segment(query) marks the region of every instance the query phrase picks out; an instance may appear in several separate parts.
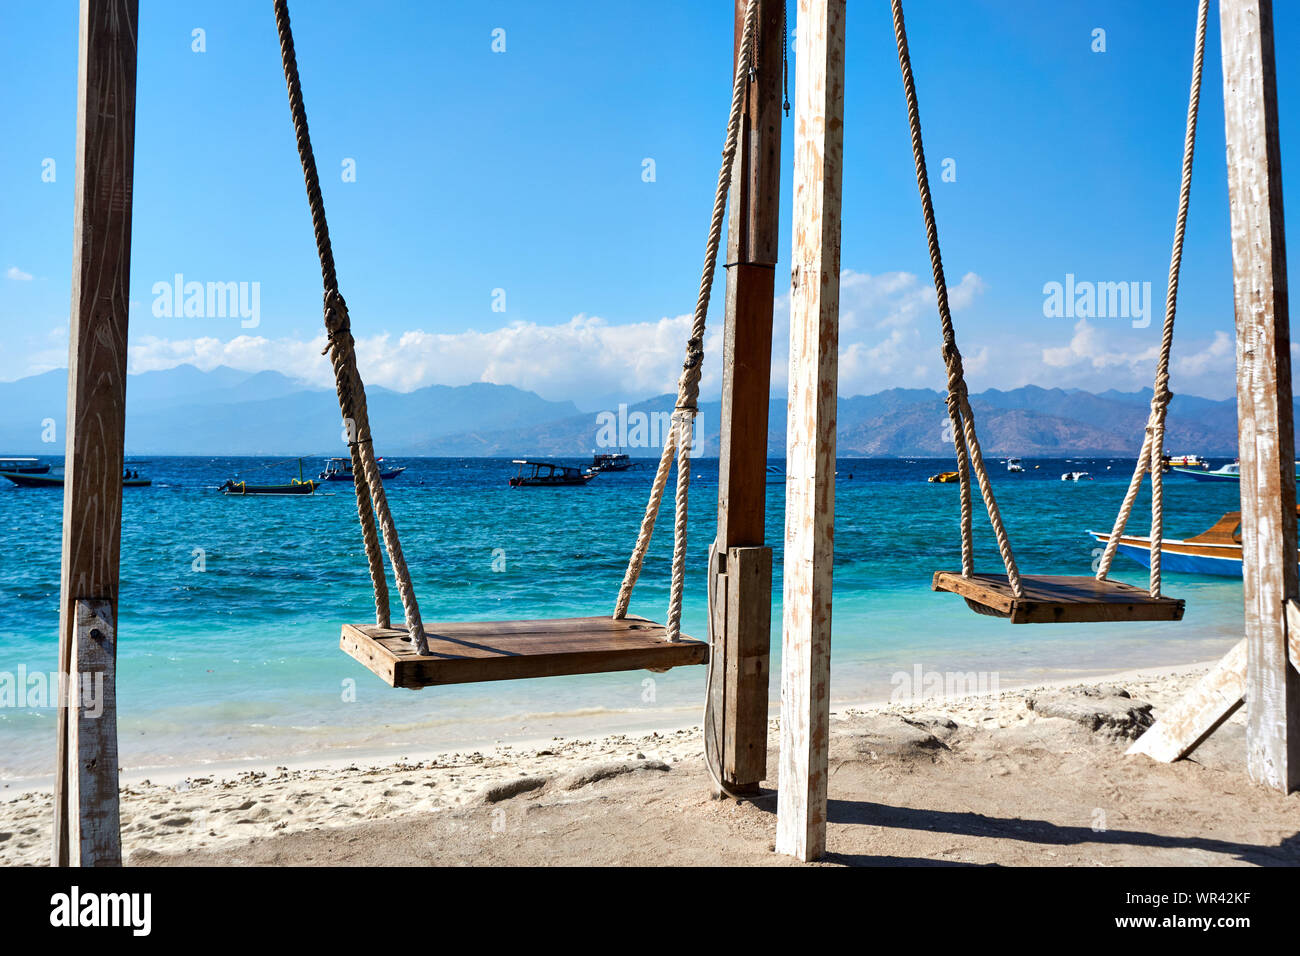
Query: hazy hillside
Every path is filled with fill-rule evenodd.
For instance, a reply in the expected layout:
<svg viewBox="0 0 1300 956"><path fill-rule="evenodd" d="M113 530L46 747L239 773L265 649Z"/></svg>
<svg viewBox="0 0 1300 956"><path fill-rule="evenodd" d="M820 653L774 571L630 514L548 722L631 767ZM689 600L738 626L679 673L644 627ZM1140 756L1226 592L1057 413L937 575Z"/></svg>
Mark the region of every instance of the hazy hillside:
<svg viewBox="0 0 1300 956"><path fill-rule="evenodd" d="M479 383L460 387L432 386L404 394L373 386L367 390L372 421L384 455L475 456L582 456L599 447L625 449L634 455L655 455L675 399L668 394L598 413L580 413L574 403L550 401L515 387ZM246 373L223 367L204 372L190 365L129 377L126 447L129 454L274 455L341 454L341 427L333 389L308 387L276 372ZM993 389L971 396L984 449L991 456L1105 455L1132 456L1139 446L1149 407L1151 391L1094 393L1030 386L1007 391ZM848 456L945 456L951 453L943 395L927 389L892 389L869 395L840 397L838 415L838 453ZM0 454L62 454L67 372L59 370L0 385L0 401L8 413L0 422ZM1236 403L1178 395L1170 407L1166 448L1226 458L1236 454ZM720 403L702 402L697 437L704 455L717 454ZM786 401L774 398L769 409L769 454L779 458L785 451ZM42 442L48 419L55 423L55 442Z"/></svg>
<svg viewBox="0 0 1300 956"><path fill-rule="evenodd" d="M128 454L225 455L342 454L342 426L334 390L309 387L271 370L254 374L221 367L205 373L190 365L128 377L126 444ZM419 443L450 432L523 428L577 414L577 407L568 402L551 402L517 388L479 383L462 387L433 386L404 394L377 387L367 387L368 408L383 454L417 454ZM0 421L0 454L62 454L66 411L66 371L58 370L0 385L0 402L9 412ZM47 418L57 423L56 442L48 444L41 440Z"/></svg>

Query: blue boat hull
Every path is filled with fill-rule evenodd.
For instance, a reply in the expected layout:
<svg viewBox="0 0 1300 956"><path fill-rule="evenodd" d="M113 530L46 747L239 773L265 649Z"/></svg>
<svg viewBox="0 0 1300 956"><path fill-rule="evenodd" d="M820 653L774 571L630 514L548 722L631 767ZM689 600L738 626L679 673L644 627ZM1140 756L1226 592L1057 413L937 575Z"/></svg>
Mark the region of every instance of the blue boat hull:
<svg viewBox="0 0 1300 956"><path fill-rule="evenodd" d="M1240 557L1226 556L1222 557L1184 554L1162 549L1161 562L1162 571L1177 573L1202 574L1238 578L1242 577L1242 562ZM1149 548L1121 543L1117 547L1118 552L1148 568L1150 564Z"/></svg>

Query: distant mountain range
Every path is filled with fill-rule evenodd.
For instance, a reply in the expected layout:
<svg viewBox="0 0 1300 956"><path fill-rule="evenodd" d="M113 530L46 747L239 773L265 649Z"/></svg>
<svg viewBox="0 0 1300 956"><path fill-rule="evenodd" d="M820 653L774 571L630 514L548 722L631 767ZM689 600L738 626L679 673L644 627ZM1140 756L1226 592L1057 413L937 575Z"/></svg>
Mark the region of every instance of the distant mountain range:
<svg viewBox="0 0 1300 956"><path fill-rule="evenodd" d="M554 402L515 387L481 383L463 386L429 386L406 394L375 386L366 389L371 418L381 455L574 457L620 446L634 456L655 456L675 396L666 395L596 413L582 413L572 402ZM131 455L342 455L342 431L333 390L306 386L274 371L251 373L220 367L207 372L187 365L129 376L126 446ZM1007 391L993 389L970 396L983 448L990 456L1134 456L1140 445L1152 392L1090 392L1029 386ZM874 394L839 398L838 451L841 456L943 457L952 453L943 394L928 389L891 389ZM57 370L0 385L0 454L58 455L64 448L66 370ZM1193 452L1214 457L1235 457L1237 445L1235 402L1177 395L1170 406L1165 447L1173 453ZM701 455L717 455L721 404L706 401L700 408ZM769 410L768 455L782 458L785 448L785 400L772 399ZM55 424L55 442L44 442L51 419Z"/></svg>

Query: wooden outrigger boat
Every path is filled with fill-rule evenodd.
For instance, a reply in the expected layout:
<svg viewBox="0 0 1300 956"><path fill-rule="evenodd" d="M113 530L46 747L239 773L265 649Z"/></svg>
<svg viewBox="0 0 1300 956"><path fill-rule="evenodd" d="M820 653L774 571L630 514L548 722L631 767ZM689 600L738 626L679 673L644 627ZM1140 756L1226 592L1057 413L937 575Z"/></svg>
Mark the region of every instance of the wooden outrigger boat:
<svg viewBox="0 0 1300 956"><path fill-rule="evenodd" d="M1224 515L1206 531L1186 539L1161 539L1161 568L1171 572L1236 577L1242 577L1241 515L1238 510ZM1146 567L1150 567L1150 537L1125 535L1120 538L1116 548L1118 552ZM1110 540L1110 533L1090 531L1087 532L1098 542L1105 544Z"/></svg>
<svg viewBox="0 0 1300 956"><path fill-rule="evenodd" d="M548 462L524 460L513 460L513 464L518 465L515 476L509 478L509 486L514 487L549 487L582 486L597 477L597 472L583 472L577 468Z"/></svg>
<svg viewBox="0 0 1300 956"><path fill-rule="evenodd" d="M312 480L293 480L290 484L251 485L243 481L236 481L232 479L226 481L220 488L223 494L239 496L264 495L312 495L320 483Z"/></svg>
<svg viewBox="0 0 1300 956"><path fill-rule="evenodd" d="M224 495L245 496L312 495L321 482L302 478L302 460L299 459L300 477L286 484L277 484L255 485L242 480L229 479L218 488Z"/></svg>

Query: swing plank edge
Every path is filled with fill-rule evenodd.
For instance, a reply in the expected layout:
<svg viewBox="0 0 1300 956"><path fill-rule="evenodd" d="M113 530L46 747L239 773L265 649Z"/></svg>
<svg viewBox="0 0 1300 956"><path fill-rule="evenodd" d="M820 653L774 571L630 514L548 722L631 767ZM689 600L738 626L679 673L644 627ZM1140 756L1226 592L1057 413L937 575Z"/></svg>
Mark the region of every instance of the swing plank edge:
<svg viewBox="0 0 1300 956"><path fill-rule="evenodd" d="M992 613L1009 619L1011 623L1090 623L1124 621L1177 621L1183 618L1185 607L1184 600L1166 597L1152 598L1147 591L1124 583L1079 576L1021 576L1023 598L1014 597L1006 575L976 574L966 578L960 572L938 571L933 575L932 590L956 593Z"/></svg>
<svg viewBox="0 0 1300 956"><path fill-rule="evenodd" d="M515 621L434 623L425 625L430 654L416 655L403 629L344 624L339 647L393 687L418 688L429 686L646 669L655 670L708 663L708 644L685 636L673 644L665 640L665 626L636 616L617 621L608 616Z"/></svg>

